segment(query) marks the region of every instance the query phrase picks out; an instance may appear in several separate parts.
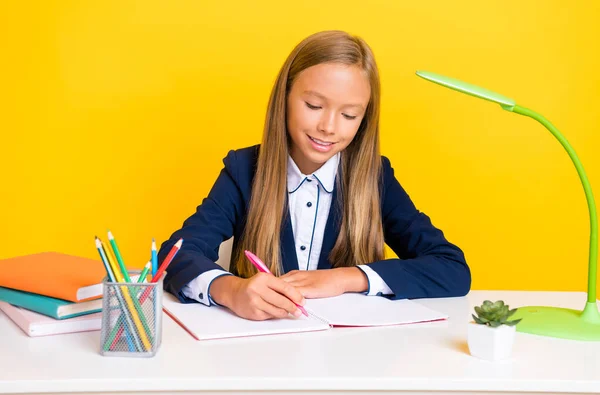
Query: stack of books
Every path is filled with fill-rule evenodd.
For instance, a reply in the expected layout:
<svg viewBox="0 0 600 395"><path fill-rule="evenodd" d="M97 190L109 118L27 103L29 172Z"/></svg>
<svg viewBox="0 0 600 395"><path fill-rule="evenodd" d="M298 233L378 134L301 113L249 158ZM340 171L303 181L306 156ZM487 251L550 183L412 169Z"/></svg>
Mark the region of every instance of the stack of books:
<svg viewBox="0 0 600 395"><path fill-rule="evenodd" d="M93 330L99 330L101 326L102 294L102 282L106 275L102 261L55 252L41 253L0 260L0 310L28 335L32 337Z"/></svg>

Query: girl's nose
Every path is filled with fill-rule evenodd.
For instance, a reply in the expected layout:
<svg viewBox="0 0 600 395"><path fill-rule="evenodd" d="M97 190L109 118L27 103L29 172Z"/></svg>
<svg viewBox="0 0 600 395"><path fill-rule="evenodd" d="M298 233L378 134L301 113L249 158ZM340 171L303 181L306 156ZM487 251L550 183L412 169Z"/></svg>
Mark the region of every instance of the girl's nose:
<svg viewBox="0 0 600 395"><path fill-rule="evenodd" d="M319 123L318 128L321 132L329 134L333 133L335 129L335 113L331 111L324 111Z"/></svg>

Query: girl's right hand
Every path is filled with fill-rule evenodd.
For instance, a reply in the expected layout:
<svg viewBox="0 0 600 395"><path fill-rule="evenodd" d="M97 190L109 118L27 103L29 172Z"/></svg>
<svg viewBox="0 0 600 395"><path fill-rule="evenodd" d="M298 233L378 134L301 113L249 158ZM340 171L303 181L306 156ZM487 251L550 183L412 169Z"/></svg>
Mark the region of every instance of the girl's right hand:
<svg viewBox="0 0 600 395"><path fill-rule="evenodd" d="M210 287L210 297L217 303L227 307L240 317L252 320L265 320L275 318L284 318L291 314L298 318L302 313L295 304L304 305L304 298L296 288L281 279L270 274L258 273L247 280L236 276L228 275L219 277L213 281Z"/></svg>

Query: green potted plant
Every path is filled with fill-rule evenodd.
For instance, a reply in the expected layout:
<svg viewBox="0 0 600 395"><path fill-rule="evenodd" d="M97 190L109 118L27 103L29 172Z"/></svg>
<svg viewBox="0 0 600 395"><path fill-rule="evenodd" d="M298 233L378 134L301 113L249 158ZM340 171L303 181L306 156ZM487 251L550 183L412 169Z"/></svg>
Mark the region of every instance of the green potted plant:
<svg viewBox="0 0 600 395"><path fill-rule="evenodd" d="M472 315L474 322L469 323L468 332L468 345L471 355L482 359L494 361L507 358L511 356L516 330L516 324L521 320L509 320L510 316L514 314L516 309L510 310L508 306L501 300L494 302L485 299L482 305L474 308L476 315Z"/></svg>

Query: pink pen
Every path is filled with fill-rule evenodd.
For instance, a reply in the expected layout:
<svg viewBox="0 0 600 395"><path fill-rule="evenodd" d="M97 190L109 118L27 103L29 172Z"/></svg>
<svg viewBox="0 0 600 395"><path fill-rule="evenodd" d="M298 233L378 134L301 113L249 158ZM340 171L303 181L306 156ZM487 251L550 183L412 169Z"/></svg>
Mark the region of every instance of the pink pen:
<svg viewBox="0 0 600 395"><path fill-rule="evenodd" d="M262 261L261 259L251 252L247 250L244 251L244 252L246 256L255 267L261 272L272 274L268 268ZM301 306L297 304L296 305L301 311L304 315L308 317L308 315L305 309Z"/></svg>

